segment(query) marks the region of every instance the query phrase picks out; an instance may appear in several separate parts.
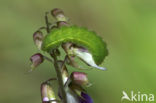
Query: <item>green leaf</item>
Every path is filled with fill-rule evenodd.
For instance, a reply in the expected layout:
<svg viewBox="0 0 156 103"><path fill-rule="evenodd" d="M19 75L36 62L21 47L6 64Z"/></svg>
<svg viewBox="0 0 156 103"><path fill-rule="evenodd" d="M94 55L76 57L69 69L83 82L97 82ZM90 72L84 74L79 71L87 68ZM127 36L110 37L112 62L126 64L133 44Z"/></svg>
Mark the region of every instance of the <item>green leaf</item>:
<svg viewBox="0 0 156 103"><path fill-rule="evenodd" d="M71 42L83 47L89 50L89 51L93 56L94 60L96 63L97 64L101 64L106 56L108 55L108 52L106 47L106 43L94 32L88 30L88 29L76 26L64 26L62 27L57 29L53 29L48 35L46 35L43 41L42 48L43 51L47 51L48 52L52 49L54 49L61 45L62 43Z"/></svg>

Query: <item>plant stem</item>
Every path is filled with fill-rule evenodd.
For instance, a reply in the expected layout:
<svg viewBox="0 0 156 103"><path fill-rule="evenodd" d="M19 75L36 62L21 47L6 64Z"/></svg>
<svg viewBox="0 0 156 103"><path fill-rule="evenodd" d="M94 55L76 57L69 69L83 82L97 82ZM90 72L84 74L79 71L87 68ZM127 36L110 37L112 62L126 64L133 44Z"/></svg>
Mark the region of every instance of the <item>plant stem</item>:
<svg viewBox="0 0 156 103"><path fill-rule="evenodd" d="M63 81L62 77L61 68L59 68L57 61L57 56L56 56L54 51L53 51L51 56L53 57L54 61L54 65L57 76L59 88L60 90L59 91L61 95L62 99L62 101L63 103L67 103L66 93L64 87ZM46 13L45 16L45 20L47 28L47 33L51 32L50 31L48 19L47 14L49 13Z"/></svg>
<svg viewBox="0 0 156 103"><path fill-rule="evenodd" d="M62 98L63 103L67 103L66 93L65 93L63 81L62 76L61 70L58 65L57 62L57 58L55 54L53 55L54 61L54 65L57 75L59 87Z"/></svg>
<svg viewBox="0 0 156 103"><path fill-rule="evenodd" d="M51 32L50 31L48 19L48 15L47 17L48 12L46 12L45 15L45 20L47 33Z"/></svg>

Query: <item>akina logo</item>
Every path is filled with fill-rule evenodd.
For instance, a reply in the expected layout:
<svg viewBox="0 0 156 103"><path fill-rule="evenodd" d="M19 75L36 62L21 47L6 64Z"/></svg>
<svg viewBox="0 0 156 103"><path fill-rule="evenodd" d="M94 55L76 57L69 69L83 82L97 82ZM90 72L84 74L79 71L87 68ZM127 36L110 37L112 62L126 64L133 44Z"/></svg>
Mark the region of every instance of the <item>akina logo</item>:
<svg viewBox="0 0 156 103"><path fill-rule="evenodd" d="M125 100L137 102L137 101L140 102L146 102L144 101L149 102L153 102L155 98L154 99L154 94L150 94L142 93L139 91L137 92L131 91L129 96L124 90L122 93L123 95L121 99L121 101Z"/></svg>

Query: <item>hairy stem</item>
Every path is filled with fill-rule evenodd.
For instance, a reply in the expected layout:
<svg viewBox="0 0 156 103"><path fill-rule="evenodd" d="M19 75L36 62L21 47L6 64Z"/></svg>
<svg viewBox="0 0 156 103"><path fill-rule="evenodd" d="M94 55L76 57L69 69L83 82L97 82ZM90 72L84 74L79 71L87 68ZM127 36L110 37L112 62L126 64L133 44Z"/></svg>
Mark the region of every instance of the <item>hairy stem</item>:
<svg viewBox="0 0 156 103"><path fill-rule="evenodd" d="M59 87L59 91L61 95L62 99L62 101L63 103L67 103L67 100L65 91L62 77L61 68L59 68L57 61L57 56L56 56L54 51L53 51L51 56L53 57L54 61L54 65L57 76L58 83ZM47 33L51 32L50 31L49 24L48 20L47 13L45 15L45 20L47 28Z"/></svg>

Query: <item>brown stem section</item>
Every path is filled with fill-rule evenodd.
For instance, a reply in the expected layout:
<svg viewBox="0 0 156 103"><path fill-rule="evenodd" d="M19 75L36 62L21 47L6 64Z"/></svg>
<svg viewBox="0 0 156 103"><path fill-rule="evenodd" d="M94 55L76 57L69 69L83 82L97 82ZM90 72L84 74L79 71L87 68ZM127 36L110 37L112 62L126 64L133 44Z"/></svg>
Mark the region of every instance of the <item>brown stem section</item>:
<svg viewBox="0 0 156 103"><path fill-rule="evenodd" d="M61 95L62 99L62 101L63 103L67 103L66 93L64 87L62 76L61 70L58 65L57 60L57 56L56 56L54 51L53 51L51 56L53 57L54 61L54 65L57 76L59 88L60 90L59 91ZM47 33L51 32L50 31L48 19L47 14L49 13L46 13L45 18L45 20L47 28Z"/></svg>
<svg viewBox="0 0 156 103"><path fill-rule="evenodd" d="M45 14L45 19L47 32L48 34L50 31L48 19L48 15L47 17L48 13L47 11Z"/></svg>

